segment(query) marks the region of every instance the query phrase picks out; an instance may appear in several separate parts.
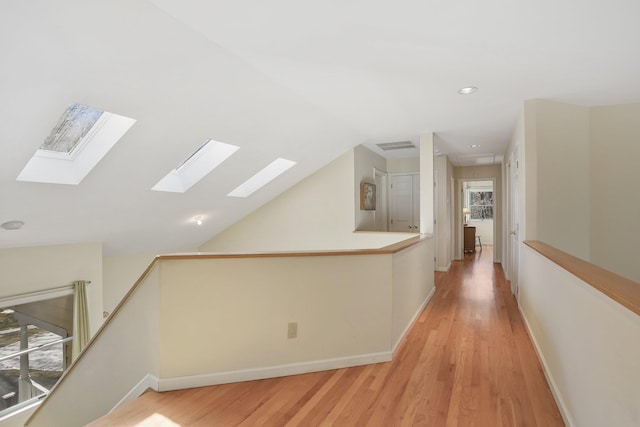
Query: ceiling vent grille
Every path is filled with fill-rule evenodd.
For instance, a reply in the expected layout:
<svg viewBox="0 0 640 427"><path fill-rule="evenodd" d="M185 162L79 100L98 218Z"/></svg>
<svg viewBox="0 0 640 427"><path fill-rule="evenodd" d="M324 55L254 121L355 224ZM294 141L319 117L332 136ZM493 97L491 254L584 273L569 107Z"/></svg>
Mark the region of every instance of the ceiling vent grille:
<svg viewBox="0 0 640 427"><path fill-rule="evenodd" d="M414 149L416 148L414 144L410 141L398 141L400 142L396 142L384 143L376 144L378 147L384 151L396 150L409 149Z"/></svg>

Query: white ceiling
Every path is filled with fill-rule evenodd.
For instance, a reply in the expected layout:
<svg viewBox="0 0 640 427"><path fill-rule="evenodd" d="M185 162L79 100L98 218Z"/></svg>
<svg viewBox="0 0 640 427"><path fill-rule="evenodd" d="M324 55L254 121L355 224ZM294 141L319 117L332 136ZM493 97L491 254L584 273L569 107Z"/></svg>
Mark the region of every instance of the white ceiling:
<svg viewBox="0 0 640 427"><path fill-rule="evenodd" d="M504 1L296 1L125 0L109 2L79 0L22 2L13 0L0 3L0 150L0 222L18 219L26 223L22 231L0 231L0 247L94 241L103 242L106 254L192 249L355 145L410 140L417 143L421 132L436 132L439 150L460 165L501 160L524 99L544 98L584 105L640 102L640 43L640 2L629 0L560 2L556 0ZM82 103L136 119L137 123L78 186L19 182L15 179L70 102ZM208 138L240 146L239 152L185 194L150 192L150 188ZM246 200L224 197L233 188L278 157L294 160L298 165ZM474 95L460 96L456 90L469 84L480 88ZM190 221L200 214L206 222L199 228Z"/></svg>

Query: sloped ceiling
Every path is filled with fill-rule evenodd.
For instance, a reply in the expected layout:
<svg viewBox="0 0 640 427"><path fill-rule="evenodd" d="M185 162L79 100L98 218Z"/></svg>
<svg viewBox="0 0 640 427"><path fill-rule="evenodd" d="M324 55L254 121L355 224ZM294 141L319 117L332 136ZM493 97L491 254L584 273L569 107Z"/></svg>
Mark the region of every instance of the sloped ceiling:
<svg viewBox="0 0 640 427"><path fill-rule="evenodd" d="M26 223L22 231L0 231L0 247L101 241L107 254L192 249L355 145L408 140L417 142L420 134L431 130L438 135L438 149L464 165L464 158L501 158L524 99L547 98L586 105L640 102L640 86L635 82L640 69L638 2L616 0L603 4L593 1L569 5L554 1L506 2L441 2L419 1L375 2L215 1L141 0L105 2L70 0L59 2L10 0L0 4L0 222L18 219ZM78 186L15 182L18 175L70 102L85 104L137 119L136 124ZM209 137L242 147L233 157L184 194L154 192L149 189ZM224 195L278 156L293 160L299 164L248 199L233 199ZM469 84L480 88L474 95L460 96L456 90ZM199 228L191 220L198 215L206 220ZM481 144L474 152L468 144Z"/></svg>

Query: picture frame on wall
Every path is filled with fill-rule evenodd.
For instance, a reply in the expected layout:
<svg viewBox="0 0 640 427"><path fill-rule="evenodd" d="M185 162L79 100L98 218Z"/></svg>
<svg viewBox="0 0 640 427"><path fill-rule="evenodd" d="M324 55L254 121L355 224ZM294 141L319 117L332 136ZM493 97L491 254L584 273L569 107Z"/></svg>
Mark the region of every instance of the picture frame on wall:
<svg viewBox="0 0 640 427"><path fill-rule="evenodd" d="M376 185L370 183L362 182L360 186L360 210L376 210Z"/></svg>

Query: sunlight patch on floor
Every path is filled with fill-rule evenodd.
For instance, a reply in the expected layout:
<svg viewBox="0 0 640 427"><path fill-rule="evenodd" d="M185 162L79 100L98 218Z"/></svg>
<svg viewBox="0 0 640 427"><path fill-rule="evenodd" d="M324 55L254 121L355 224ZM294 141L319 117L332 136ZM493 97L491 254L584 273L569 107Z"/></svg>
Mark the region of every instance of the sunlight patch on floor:
<svg viewBox="0 0 640 427"><path fill-rule="evenodd" d="M175 427L183 427L179 424L174 422L168 418L163 415L158 413L155 413L150 416L134 425L139 427L150 426Z"/></svg>

